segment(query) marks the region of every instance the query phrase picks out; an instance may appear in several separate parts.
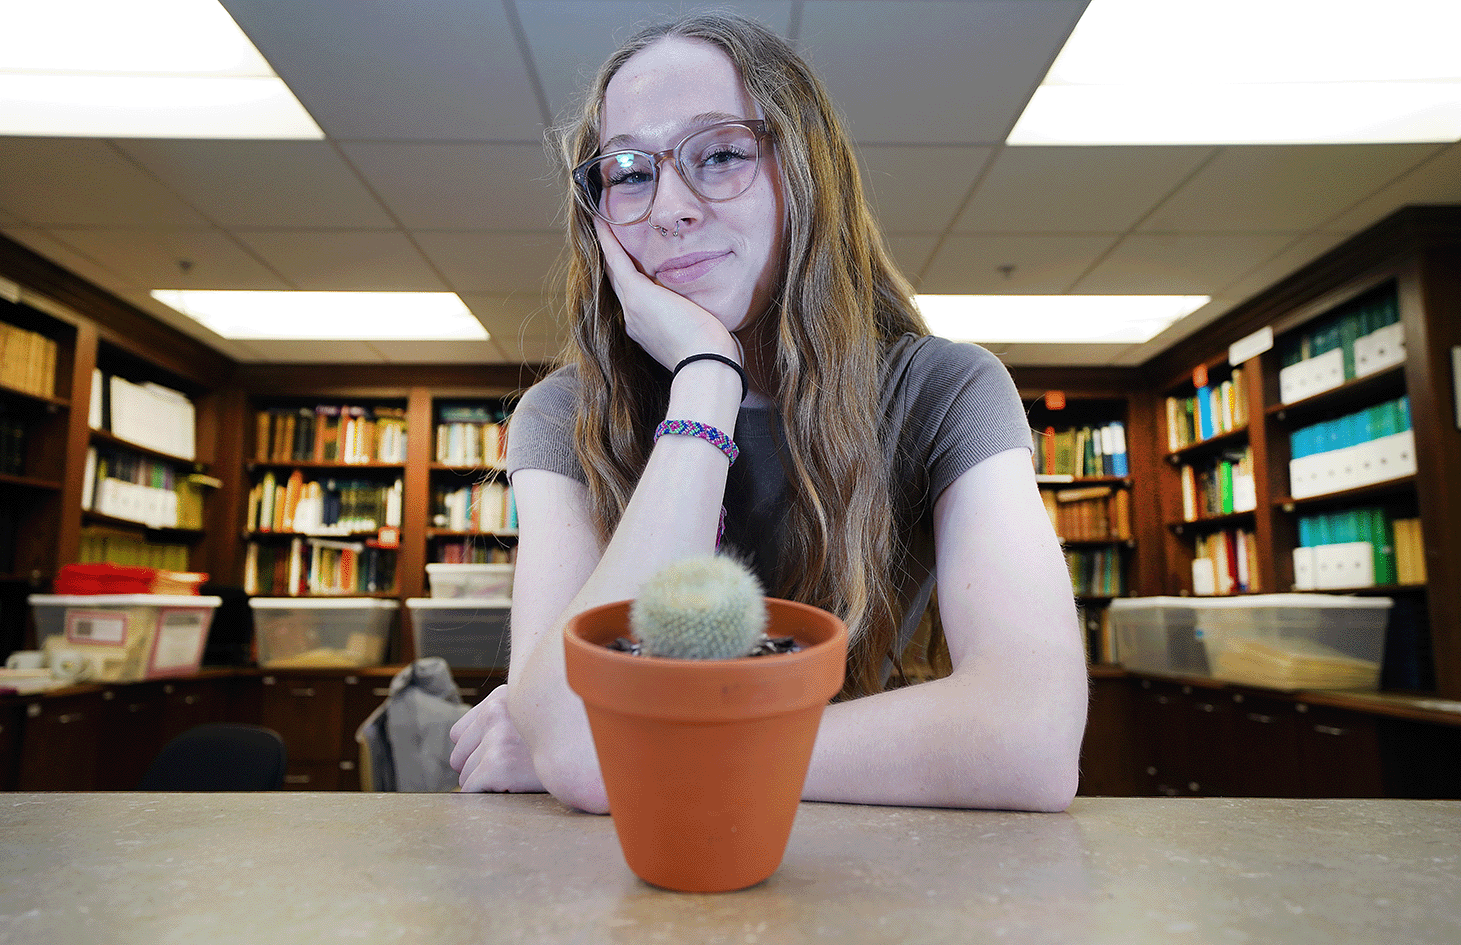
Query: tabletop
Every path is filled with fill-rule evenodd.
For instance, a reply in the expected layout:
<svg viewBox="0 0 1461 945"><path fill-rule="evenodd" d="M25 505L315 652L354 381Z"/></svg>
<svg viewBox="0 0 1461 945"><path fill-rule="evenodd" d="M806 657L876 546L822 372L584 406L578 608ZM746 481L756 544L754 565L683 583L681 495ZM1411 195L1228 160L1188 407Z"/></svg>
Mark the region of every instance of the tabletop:
<svg viewBox="0 0 1461 945"><path fill-rule="evenodd" d="M1456 943L1461 937L1461 801L1078 798L1067 813L1047 814L802 804L780 870L757 887L731 894L688 894L663 891L639 881L623 863L610 818L576 813L543 794L0 794L0 942L249 943L270 941L482 943L813 943L1051 942L1070 943Z"/></svg>

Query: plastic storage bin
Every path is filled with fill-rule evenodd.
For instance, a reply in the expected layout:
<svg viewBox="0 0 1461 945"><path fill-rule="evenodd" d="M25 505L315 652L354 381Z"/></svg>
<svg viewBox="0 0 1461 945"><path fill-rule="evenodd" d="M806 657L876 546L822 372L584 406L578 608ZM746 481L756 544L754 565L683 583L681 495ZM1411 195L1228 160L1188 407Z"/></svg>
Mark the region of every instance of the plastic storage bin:
<svg viewBox="0 0 1461 945"><path fill-rule="evenodd" d="M253 612L258 662L264 668L315 668L376 666L383 663L390 629L399 609L396 601L367 598L251 598L250 603Z"/></svg>
<svg viewBox="0 0 1461 945"><path fill-rule="evenodd" d="M405 600L412 623L417 658L440 656L454 669L504 669L508 666L509 644L508 621L510 607L506 602L496 603L483 600L414 598Z"/></svg>
<svg viewBox="0 0 1461 945"><path fill-rule="evenodd" d="M52 667L68 659L77 669L76 680L127 682L192 674L199 668L215 611L222 599L215 596L126 594L122 595L30 595L28 599L34 613L38 642Z"/></svg>
<svg viewBox="0 0 1461 945"><path fill-rule="evenodd" d="M1390 598L1308 594L1274 594L1213 601L1198 611L1197 630L1206 650L1213 677L1226 681L1289 690L1312 688L1377 689L1383 659L1386 624L1392 603Z"/></svg>
<svg viewBox="0 0 1461 945"><path fill-rule="evenodd" d="M434 563L426 565L432 599L484 598L510 599L514 569L513 564L455 564Z"/></svg>
<svg viewBox="0 0 1461 945"><path fill-rule="evenodd" d="M1152 674L1205 676L1209 674L1208 655L1197 633L1197 613L1212 600L1177 597L1151 597L1147 598L1117 598L1110 603L1109 610L1116 660L1130 670Z"/></svg>

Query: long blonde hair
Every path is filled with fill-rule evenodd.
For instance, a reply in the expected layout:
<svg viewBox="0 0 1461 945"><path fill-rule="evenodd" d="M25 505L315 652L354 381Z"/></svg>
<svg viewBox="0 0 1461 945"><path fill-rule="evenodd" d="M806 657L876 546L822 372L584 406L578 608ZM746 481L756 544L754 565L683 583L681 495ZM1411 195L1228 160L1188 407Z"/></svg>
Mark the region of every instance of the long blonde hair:
<svg viewBox="0 0 1461 945"><path fill-rule="evenodd" d="M724 13L696 13L639 32L603 65L576 121L552 133L566 181L571 168L598 152L605 87L630 56L668 36L711 42L730 58L772 130L788 214L785 269L765 334L774 347L772 392L790 449L786 459L789 507L780 550L784 583L770 592L825 608L843 617L852 632L844 697L880 690L886 659L896 664L900 614L896 568L903 558L902 536L910 523L895 521L880 402L882 364L887 347L904 333L928 333L911 302L911 288L895 268L864 195L849 137L820 82L785 40L755 21ZM670 374L625 334L621 307L608 282L590 214L577 204L570 190L564 204L570 227L564 277L573 335L563 360L576 366L579 378L575 444L588 484L596 527L603 542L612 534L649 458L652 431L667 411Z"/></svg>

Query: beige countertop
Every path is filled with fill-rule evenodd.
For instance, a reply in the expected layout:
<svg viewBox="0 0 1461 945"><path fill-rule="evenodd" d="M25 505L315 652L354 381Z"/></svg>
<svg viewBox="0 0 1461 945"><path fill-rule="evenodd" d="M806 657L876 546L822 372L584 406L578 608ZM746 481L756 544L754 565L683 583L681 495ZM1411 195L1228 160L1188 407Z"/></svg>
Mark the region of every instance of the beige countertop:
<svg viewBox="0 0 1461 945"><path fill-rule="evenodd" d="M667 893L638 881L623 863L609 818L577 814L545 796L354 794L113 794L0 794L0 943L207 943L317 942L526 943L843 943L1019 942L1188 943L1455 943L1461 940L1461 801L1081 798L1063 815L802 804L780 871L752 890L714 895Z"/></svg>

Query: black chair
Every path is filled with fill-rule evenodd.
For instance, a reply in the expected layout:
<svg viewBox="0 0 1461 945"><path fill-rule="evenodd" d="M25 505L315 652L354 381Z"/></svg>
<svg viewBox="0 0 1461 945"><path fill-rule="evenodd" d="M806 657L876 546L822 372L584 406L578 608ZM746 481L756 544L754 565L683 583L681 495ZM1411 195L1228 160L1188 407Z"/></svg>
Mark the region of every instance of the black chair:
<svg viewBox="0 0 1461 945"><path fill-rule="evenodd" d="M236 724L210 724L195 727L177 736L166 745L149 767L138 786L141 791L211 792L216 791L270 791L280 789L284 782L287 759L285 743L277 732L260 726Z"/></svg>

